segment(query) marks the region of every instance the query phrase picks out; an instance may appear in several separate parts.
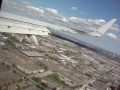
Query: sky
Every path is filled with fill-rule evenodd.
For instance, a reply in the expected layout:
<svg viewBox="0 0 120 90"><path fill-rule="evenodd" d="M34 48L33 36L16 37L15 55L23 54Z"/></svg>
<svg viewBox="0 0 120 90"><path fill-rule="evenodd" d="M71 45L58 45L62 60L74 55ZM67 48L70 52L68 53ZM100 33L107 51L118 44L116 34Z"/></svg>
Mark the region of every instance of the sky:
<svg viewBox="0 0 120 90"><path fill-rule="evenodd" d="M120 5L120 0L28 0L32 5L38 7L42 6L43 7L54 8L56 9L61 13L66 16L70 16L71 18L71 16L84 18L97 19L101 19L101 18L106 20L110 20L111 18L115 18L119 19L118 21L120 25L120 10L119 12Z"/></svg>

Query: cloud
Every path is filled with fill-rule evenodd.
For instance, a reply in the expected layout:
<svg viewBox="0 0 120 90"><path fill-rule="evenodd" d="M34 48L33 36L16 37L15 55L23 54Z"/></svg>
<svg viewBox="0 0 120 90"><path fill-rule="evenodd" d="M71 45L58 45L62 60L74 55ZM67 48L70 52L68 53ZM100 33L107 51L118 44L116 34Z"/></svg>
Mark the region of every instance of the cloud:
<svg viewBox="0 0 120 90"><path fill-rule="evenodd" d="M68 19L73 20L79 20L81 18L75 17L71 17Z"/></svg>
<svg viewBox="0 0 120 90"><path fill-rule="evenodd" d="M75 17L72 17L68 18L72 21L75 21L79 23L80 22L91 25L93 24L100 25L105 23L106 21L103 19L95 19L97 20L91 19L87 19Z"/></svg>
<svg viewBox="0 0 120 90"><path fill-rule="evenodd" d="M106 35L111 38L117 40L118 38L115 34L111 33L107 33Z"/></svg>
<svg viewBox="0 0 120 90"><path fill-rule="evenodd" d="M60 19L64 22L68 22L69 21L65 18Z"/></svg>
<svg viewBox="0 0 120 90"><path fill-rule="evenodd" d="M58 20L56 21L61 21L67 23L68 21L65 17L57 18L59 17L54 17L54 19Z"/></svg>
<svg viewBox="0 0 120 90"><path fill-rule="evenodd" d="M27 5L31 5L32 4L26 1L22 0L21 0L22 2L23 3Z"/></svg>
<svg viewBox="0 0 120 90"><path fill-rule="evenodd" d="M105 23L106 21L103 19L97 19L92 21L97 25L101 25Z"/></svg>
<svg viewBox="0 0 120 90"><path fill-rule="evenodd" d="M27 6L27 8L31 10L40 14L44 14L44 10L41 9L36 7L31 6Z"/></svg>
<svg viewBox="0 0 120 90"><path fill-rule="evenodd" d="M105 23L105 20L103 19L89 19L83 18L73 17L69 17L69 21L75 24L75 25L79 25L78 26L83 28L83 30L94 31L98 29L99 27Z"/></svg>
<svg viewBox="0 0 120 90"><path fill-rule="evenodd" d="M78 9L78 8L74 6L70 8L70 10L75 11L79 10Z"/></svg>
<svg viewBox="0 0 120 90"><path fill-rule="evenodd" d="M54 14L58 14L58 11L55 9L50 8L46 8L48 11Z"/></svg>

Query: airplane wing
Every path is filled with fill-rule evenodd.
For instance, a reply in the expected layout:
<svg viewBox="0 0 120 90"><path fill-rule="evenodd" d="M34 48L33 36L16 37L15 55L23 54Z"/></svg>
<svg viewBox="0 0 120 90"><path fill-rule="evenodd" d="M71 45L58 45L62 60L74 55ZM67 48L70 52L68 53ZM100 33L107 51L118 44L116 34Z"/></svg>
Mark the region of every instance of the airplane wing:
<svg viewBox="0 0 120 90"><path fill-rule="evenodd" d="M17 20L10 19L6 18L8 19L1 17L0 18L0 32L13 33L25 34L38 35L48 35L49 31L46 27L42 26L29 23L22 22Z"/></svg>
<svg viewBox="0 0 120 90"><path fill-rule="evenodd" d="M106 31L107 33L107 29L108 31L112 25L117 21L117 19L113 19L111 20L105 24L95 31L93 32L87 33L94 36L99 36L97 37L102 36Z"/></svg>
<svg viewBox="0 0 120 90"><path fill-rule="evenodd" d="M44 30L44 33L46 34L45 32L48 31L46 32L50 31L45 29L49 28L62 31L66 32L70 32L74 33L78 32L79 33L86 33L93 36L98 36L96 37L102 36L108 29L109 31L109 29L117 20L118 19L113 19L108 22L95 31L92 31L88 32L88 30L83 30L85 31L81 30L77 30L66 27L61 26L57 25L55 25L48 23L40 21L35 20L20 16L6 13L1 13L0 16L1 18L0 19L7 19L7 21L3 22L1 22L5 20L0 20L0 24L3 25L4 29L5 30L1 30L1 32L7 32L14 33L33 34L38 35L42 34L44 35L42 31ZM9 31L7 26L10 25L8 26L13 26L9 28ZM42 28L42 30L40 30L40 25ZM14 21L14 23L11 23L11 21ZM17 29L17 31L14 30ZM15 23L18 22L20 23ZM9 19L9 23L8 21Z"/></svg>

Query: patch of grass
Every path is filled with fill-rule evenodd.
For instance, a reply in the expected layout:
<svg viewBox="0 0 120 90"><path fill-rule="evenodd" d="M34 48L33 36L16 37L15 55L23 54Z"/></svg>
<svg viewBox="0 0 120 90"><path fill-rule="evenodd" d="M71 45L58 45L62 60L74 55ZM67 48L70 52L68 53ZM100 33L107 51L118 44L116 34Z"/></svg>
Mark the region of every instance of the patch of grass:
<svg viewBox="0 0 120 90"><path fill-rule="evenodd" d="M14 73L21 75L21 73L23 74L26 74L26 76L30 74L25 73L26 72L18 68L16 64L13 63L12 65L13 68L17 69L17 71L15 71L15 70L13 71ZM20 74L19 72L21 72ZM19 71L19 72L16 72Z"/></svg>
<svg viewBox="0 0 120 90"><path fill-rule="evenodd" d="M11 40L15 42L20 43L20 41L15 37L10 37Z"/></svg>
<svg viewBox="0 0 120 90"><path fill-rule="evenodd" d="M35 77L33 76L32 78L35 82L39 84L40 85L36 85L37 87L43 89L41 90L46 90L48 88L47 84L41 81L41 78Z"/></svg>
<svg viewBox="0 0 120 90"><path fill-rule="evenodd" d="M28 42L25 38L24 40L23 38L22 43L25 43L30 44L29 41Z"/></svg>
<svg viewBox="0 0 120 90"><path fill-rule="evenodd" d="M16 37L10 36L9 35L9 39L6 40L6 45L10 46L15 47L15 43L20 43L20 42Z"/></svg>
<svg viewBox="0 0 120 90"><path fill-rule="evenodd" d="M6 44L10 46L15 47L15 45L14 41L13 41L9 39L7 39L6 42Z"/></svg>
<svg viewBox="0 0 120 90"><path fill-rule="evenodd" d="M41 78L35 77L33 76L32 78L35 82L40 83L41 83Z"/></svg>
<svg viewBox="0 0 120 90"><path fill-rule="evenodd" d="M48 76L48 77L56 82L58 82L60 84L65 84L64 81L63 81L60 79L58 74L54 73L54 74Z"/></svg>
<svg viewBox="0 0 120 90"><path fill-rule="evenodd" d="M46 55L46 56L52 60L59 60L59 57L55 56L57 55L51 54L47 52Z"/></svg>
<svg viewBox="0 0 120 90"><path fill-rule="evenodd" d="M13 63L12 66L13 68L17 68L17 65Z"/></svg>
<svg viewBox="0 0 120 90"><path fill-rule="evenodd" d="M35 63L35 64L40 67L44 69L46 72L48 69L48 67L42 63L38 62Z"/></svg>

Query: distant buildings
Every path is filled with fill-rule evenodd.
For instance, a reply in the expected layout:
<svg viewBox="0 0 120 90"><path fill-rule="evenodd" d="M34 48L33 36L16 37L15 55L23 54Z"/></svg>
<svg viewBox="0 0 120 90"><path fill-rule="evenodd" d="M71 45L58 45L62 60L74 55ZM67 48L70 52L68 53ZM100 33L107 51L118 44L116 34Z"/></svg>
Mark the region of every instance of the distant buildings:
<svg viewBox="0 0 120 90"><path fill-rule="evenodd" d="M17 69L18 68L28 74L32 74L45 72L43 71L45 70L41 68L32 63L28 63L28 64L17 65Z"/></svg>

